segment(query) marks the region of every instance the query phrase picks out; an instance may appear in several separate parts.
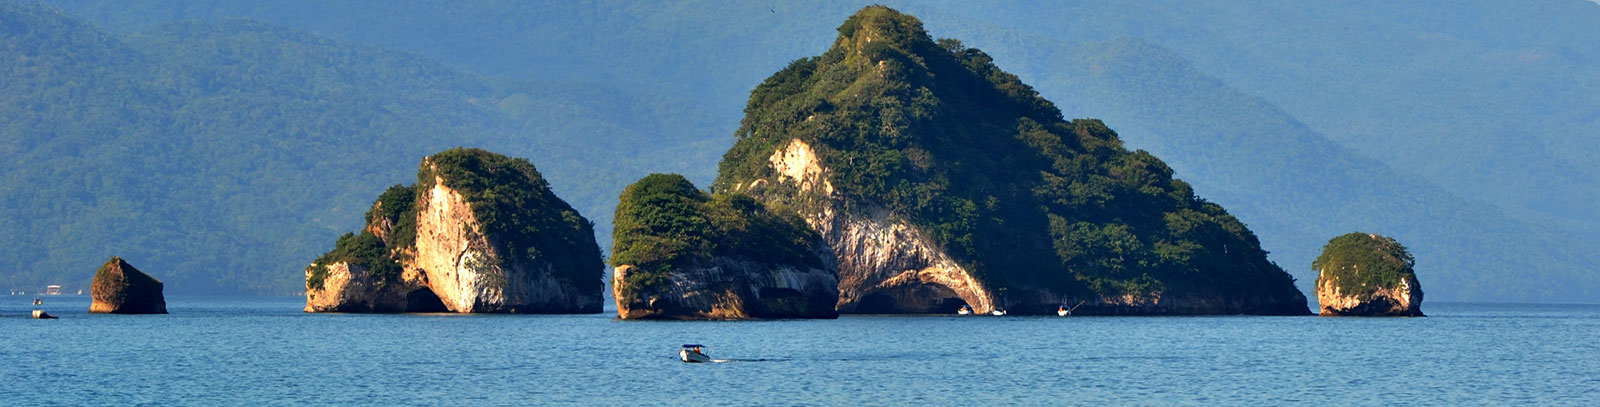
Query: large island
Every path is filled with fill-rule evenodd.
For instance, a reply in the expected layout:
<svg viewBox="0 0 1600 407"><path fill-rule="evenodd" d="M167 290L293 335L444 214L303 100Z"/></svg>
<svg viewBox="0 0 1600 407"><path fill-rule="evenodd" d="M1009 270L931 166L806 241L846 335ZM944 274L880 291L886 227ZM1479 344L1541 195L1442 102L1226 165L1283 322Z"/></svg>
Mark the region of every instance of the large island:
<svg viewBox="0 0 1600 407"><path fill-rule="evenodd" d="M822 237L838 260L840 313L946 313L968 304L980 313L1000 309L1029 314L1053 313L1060 306L1082 304L1079 314L1309 314L1305 296L1294 287L1293 278L1266 257L1255 235L1219 205L1201 199L1160 160L1146 152L1125 149L1115 133L1098 120L1064 120L1061 111L1016 77L998 68L987 54L950 39L932 40L916 18L879 5L862 9L838 28L839 36L823 55L796 60L760 84L752 93L735 145L723 156L713 192L745 195L797 214Z"/></svg>

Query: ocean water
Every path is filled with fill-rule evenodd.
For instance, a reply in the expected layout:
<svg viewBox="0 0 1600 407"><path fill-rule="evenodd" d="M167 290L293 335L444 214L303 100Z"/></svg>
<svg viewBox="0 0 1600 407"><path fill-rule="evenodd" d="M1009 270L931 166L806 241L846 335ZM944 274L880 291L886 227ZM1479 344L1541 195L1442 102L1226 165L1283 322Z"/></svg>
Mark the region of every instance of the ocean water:
<svg viewBox="0 0 1600 407"><path fill-rule="evenodd" d="M836 320L739 321L617 321L613 315L373 315L301 313L303 298L168 298L169 315L89 315L86 296L48 297L43 308L62 319L30 320L31 297L0 296L0 405L159 405L163 406L264 405L1060 405L1277 405L1600 406L1600 305L1424 304L1428 318L1212 317L846 316ZM675 356L682 343L706 343L708 354L726 363L682 364Z"/></svg>

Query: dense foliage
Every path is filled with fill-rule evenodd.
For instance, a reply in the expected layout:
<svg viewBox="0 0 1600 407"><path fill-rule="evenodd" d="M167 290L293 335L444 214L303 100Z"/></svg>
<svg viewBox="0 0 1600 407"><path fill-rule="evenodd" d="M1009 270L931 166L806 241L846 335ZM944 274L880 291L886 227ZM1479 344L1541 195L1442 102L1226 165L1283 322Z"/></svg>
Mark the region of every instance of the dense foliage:
<svg viewBox="0 0 1600 407"><path fill-rule="evenodd" d="M1330 279L1342 296L1369 296L1381 288L1397 288L1403 279L1415 280L1414 259L1407 249L1393 238L1372 234L1356 232L1339 236L1330 240L1320 255L1312 264L1312 269L1318 273L1316 286L1320 287Z"/></svg>
<svg viewBox="0 0 1600 407"><path fill-rule="evenodd" d="M731 257L765 264L815 268L823 267L819 255L821 240L793 211L782 208L773 211L751 197L737 194L706 194L679 174L651 174L624 189L614 219L612 265L633 265L639 270L630 275L624 290L660 284L671 271L709 264L713 257Z"/></svg>
<svg viewBox="0 0 1600 407"><path fill-rule="evenodd" d="M772 178L768 156L792 138L812 144L836 189L851 203L883 206L923 228L938 244L981 279L996 287L1023 285L1106 296L1126 295L1252 293L1293 297L1292 278L1266 259L1254 235L1221 207L1196 198L1188 185L1172 178L1172 170L1149 153L1125 150L1114 132L1096 120L1064 121L1056 108L1015 76L998 69L987 54L952 40L932 41L916 19L881 6L863 9L839 28L840 37L826 54L796 61L753 90L736 145L725 155L714 190L723 191L757 178ZM780 194L769 195L814 214L824 208Z"/></svg>
<svg viewBox="0 0 1600 407"><path fill-rule="evenodd" d="M601 290L604 266L599 247L594 239L593 224L556 195L531 162L522 158L513 158L478 149L453 148L430 156L424 160L418 173L417 191L430 191L437 180L441 180L445 186L459 192L471 206L474 216L482 224L502 259L532 268L547 265L556 278L571 283L580 292L597 292Z"/></svg>

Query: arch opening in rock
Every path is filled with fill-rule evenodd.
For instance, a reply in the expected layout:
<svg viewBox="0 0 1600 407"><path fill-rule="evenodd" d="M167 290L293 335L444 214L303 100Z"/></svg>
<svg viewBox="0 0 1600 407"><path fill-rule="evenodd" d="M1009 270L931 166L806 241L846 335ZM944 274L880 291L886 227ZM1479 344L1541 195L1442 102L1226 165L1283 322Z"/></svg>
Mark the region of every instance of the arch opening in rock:
<svg viewBox="0 0 1600 407"><path fill-rule="evenodd" d="M928 283L916 283L885 288L866 293L857 303L853 312L863 314L900 314L953 313L967 302L953 290L940 284Z"/></svg>
<svg viewBox="0 0 1600 407"><path fill-rule="evenodd" d="M448 308L444 305L442 301L431 289L424 287L410 292L406 296L406 307L404 312L432 313L435 312L449 312Z"/></svg>

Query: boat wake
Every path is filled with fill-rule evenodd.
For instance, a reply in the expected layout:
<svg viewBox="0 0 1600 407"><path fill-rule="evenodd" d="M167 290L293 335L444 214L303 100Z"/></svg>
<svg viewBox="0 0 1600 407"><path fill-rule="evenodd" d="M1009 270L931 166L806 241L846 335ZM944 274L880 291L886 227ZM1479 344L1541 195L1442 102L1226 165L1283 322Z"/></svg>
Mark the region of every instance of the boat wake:
<svg viewBox="0 0 1600 407"><path fill-rule="evenodd" d="M787 361L790 359L772 359L762 358L760 359L713 359L712 362L715 363L746 362L770 362Z"/></svg>

